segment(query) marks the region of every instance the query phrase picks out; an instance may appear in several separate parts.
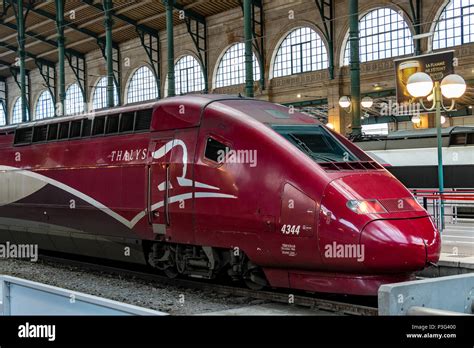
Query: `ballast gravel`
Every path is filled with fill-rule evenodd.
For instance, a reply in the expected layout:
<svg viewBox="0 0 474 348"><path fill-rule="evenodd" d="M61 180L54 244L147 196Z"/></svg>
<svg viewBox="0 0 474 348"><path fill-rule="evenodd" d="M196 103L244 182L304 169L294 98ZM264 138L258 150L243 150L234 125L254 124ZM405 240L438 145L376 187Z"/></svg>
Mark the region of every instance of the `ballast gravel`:
<svg viewBox="0 0 474 348"><path fill-rule="evenodd" d="M53 264L40 260L34 263L27 261L12 259L2 259L0 263L0 275L8 275L32 281L105 298L167 313L174 315L191 315L208 313L260 304L264 301L243 297L238 297L216 293L211 293L200 290L180 287L167 284L160 284L140 279L136 279L92 270L85 270L78 267L57 263Z"/></svg>

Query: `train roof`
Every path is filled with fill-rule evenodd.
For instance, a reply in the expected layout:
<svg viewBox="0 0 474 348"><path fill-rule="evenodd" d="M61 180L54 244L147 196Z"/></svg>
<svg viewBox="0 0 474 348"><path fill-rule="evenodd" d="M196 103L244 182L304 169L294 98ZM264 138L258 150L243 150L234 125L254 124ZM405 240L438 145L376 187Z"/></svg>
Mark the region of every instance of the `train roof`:
<svg viewBox="0 0 474 348"><path fill-rule="evenodd" d="M402 131L397 131L384 136L367 136L356 140L358 146L367 151L372 150L385 150L398 149L421 148L437 147L437 128L429 128L429 129ZM474 145L474 127L464 126L454 126L441 129L442 137L442 145L445 147L451 146Z"/></svg>
<svg viewBox="0 0 474 348"><path fill-rule="evenodd" d="M389 139L399 139L416 138L437 137L437 128L428 128L426 129L416 130L400 131L396 131L388 134L386 138ZM469 133L474 132L474 127L460 126L451 126L453 127L442 128L441 132L443 136L448 136L452 134L465 133Z"/></svg>
<svg viewBox="0 0 474 348"><path fill-rule="evenodd" d="M257 99L246 98L239 95L205 94L192 94L183 96L169 97L164 99L140 103L129 104L122 106L81 113L72 115L53 117L16 124L1 126L0 131L9 131L18 128L24 128L51 123L64 122L78 119L87 118L91 119L96 117L105 116L111 114L123 113L140 110L159 107L165 107L171 105L183 104L196 106L201 109L210 103L217 101L230 100L255 100Z"/></svg>
<svg viewBox="0 0 474 348"><path fill-rule="evenodd" d="M188 95L169 98L163 100L157 103L155 111L157 116L153 117L150 129L152 131L163 131L167 130L194 127L200 124L202 115L202 111L208 107L223 112L229 117L246 122L252 119L267 125L291 125L320 124L320 122L310 115L304 114L290 108L263 100L256 99L239 96L234 96L215 94L204 94L202 95Z"/></svg>
<svg viewBox="0 0 474 348"><path fill-rule="evenodd" d="M426 129L393 131L386 135L364 135L361 137L354 140L356 142L376 141L385 140L394 140L415 139L430 138L437 137L437 128L428 128ZM443 137L448 137L452 135L457 134L474 133L474 127L466 126L452 126L450 127L442 128L441 133Z"/></svg>
<svg viewBox="0 0 474 348"><path fill-rule="evenodd" d="M65 116L53 117L38 120L34 120L18 124L4 126L0 127L0 132L8 131L17 129L26 128L39 125L44 125L52 123L64 122L71 121L79 119L87 118L92 119L95 117L103 116L111 114L123 113L128 112L152 108L156 106L158 102L155 101L151 102L130 104L123 106L99 110L96 111Z"/></svg>
<svg viewBox="0 0 474 348"><path fill-rule="evenodd" d="M167 98L160 100L143 103L132 104L68 116L55 117L0 127L0 133L10 134L17 130L28 129L34 127L86 119L91 120L98 117L136 112L147 110L148 117L149 130L154 131L192 127L200 124L202 112L208 105L215 103L225 107L233 114L252 118L265 124L320 124L316 119L308 115L296 112L289 112L287 107L262 100L242 97L242 96L215 94L194 94ZM150 109L157 112L158 117L151 117ZM182 112L182 107L186 109Z"/></svg>

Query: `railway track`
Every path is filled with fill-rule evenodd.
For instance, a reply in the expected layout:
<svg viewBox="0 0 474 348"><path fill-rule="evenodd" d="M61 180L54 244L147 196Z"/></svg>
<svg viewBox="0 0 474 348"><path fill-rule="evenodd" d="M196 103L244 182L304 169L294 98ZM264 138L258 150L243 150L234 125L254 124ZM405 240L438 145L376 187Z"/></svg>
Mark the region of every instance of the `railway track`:
<svg viewBox="0 0 474 348"><path fill-rule="evenodd" d="M294 294L282 291L274 290L252 290L244 287L224 285L213 282L199 280L185 279L169 279L168 277L153 273L94 263L86 261L48 255L41 255L40 260L47 263L58 263L91 271L110 274L128 278L132 278L167 285L171 285L211 292L232 296L246 297L255 299L300 306L344 315L365 316L374 316L378 315L378 311L376 307L330 300L308 295Z"/></svg>

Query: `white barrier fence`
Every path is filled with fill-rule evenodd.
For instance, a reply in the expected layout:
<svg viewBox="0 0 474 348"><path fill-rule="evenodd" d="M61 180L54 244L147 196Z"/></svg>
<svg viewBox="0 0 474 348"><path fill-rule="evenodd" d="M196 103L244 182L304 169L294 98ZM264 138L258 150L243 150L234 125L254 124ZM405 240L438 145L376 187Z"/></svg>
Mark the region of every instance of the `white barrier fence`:
<svg viewBox="0 0 474 348"><path fill-rule="evenodd" d="M78 292L68 290L56 287L9 276L0 276L0 285L2 302L0 306L0 314L6 316L47 316L51 315L72 316L84 315L89 316L163 316L168 314L163 312L147 309Z"/></svg>

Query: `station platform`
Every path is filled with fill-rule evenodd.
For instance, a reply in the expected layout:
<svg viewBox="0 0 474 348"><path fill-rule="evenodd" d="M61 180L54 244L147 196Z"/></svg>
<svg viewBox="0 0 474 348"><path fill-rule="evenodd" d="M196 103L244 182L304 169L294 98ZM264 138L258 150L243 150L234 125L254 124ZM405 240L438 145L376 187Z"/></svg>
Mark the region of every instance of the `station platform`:
<svg viewBox="0 0 474 348"><path fill-rule="evenodd" d="M451 224L447 225L445 230L442 233L442 252L444 253L469 257L474 255L474 223L459 223L457 224Z"/></svg>
<svg viewBox="0 0 474 348"><path fill-rule="evenodd" d="M200 314L200 315L213 316L285 316L316 316L314 315L323 316L333 316L337 314L329 312L318 310L311 309L295 306L289 306L284 304L274 303L266 303L264 304L256 305L245 307L240 308L236 308L220 311Z"/></svg>
<svg viewBox="0 0 474 348"><path fill-rule="evenodd" d="M439 267L448 269L450 268L459 270L456 273L453 269L453 273L445 274L440 275L450 275L468 273L474 272L474 256L456 255L446 253L442 253L440 260L438 264Z"/></svg>
<svg viewBox="0 0 474 348"><path fill-rule="evenodd" d="M431 267L418 274L421 276L432 277L446 276L469 273L474 273L474 223L460 223L456 224L448 224L442 234L442 253L437 268Z"/></svg>

